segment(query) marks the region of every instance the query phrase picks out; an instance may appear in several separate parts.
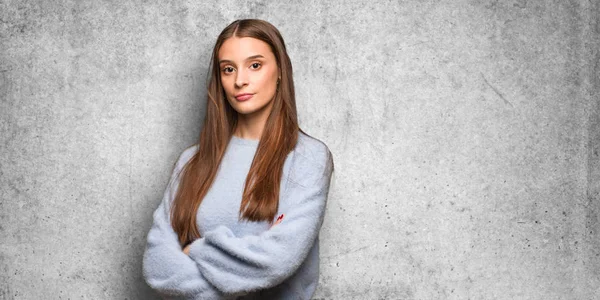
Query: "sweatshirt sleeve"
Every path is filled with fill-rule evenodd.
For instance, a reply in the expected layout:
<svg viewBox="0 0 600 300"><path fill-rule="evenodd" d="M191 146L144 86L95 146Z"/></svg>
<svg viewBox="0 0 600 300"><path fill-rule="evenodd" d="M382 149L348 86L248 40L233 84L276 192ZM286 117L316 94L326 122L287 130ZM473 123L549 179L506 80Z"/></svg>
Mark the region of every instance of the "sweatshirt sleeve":
<svg viewBox="0 0 600 300"><path fill-rule="evenodd" d="M143 257L143 276L148 285L166 299L221 299L224 295L207 281L201 273L194 261L182 251L178 238L170 223L170 205L178 185L178 175L183 163L182 158L186 152L184 151L175 166L160 204L153 214L153 223L147 235L147 243Z"/></svg>
<svg viewBox="0 0 600 300"><path fill-rule="evenodd" d="M248 235L241 237L236 237L230 229L222 225L205 233L203 238L195 240L190 247L190 257L198 264L199 268L208 281L222 291L230 293L248 292L272 287L279 284L295 272L306 258L320 230L324 217L331 177L333 170L333 160L331 154L328 150L318 165L296 167L285 191L285 202L289 204L279 210L284 214L282 222L258 235Z"/></svg>

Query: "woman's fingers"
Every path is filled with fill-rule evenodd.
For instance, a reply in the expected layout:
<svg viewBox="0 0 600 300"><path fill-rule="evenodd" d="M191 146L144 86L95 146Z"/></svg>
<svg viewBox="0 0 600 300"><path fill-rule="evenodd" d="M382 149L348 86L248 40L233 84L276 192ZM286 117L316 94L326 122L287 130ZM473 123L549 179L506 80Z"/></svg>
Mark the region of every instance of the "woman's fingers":
<svg viewBox="0 0 600 300"><path fill-rule="evenodd" d="M277 219L271 226L271 228L276 225L282 222L284 215L285 214L281 214Z"/></svg>
<svg viewBox="0 0 600 300"><path fill-rule="evenodd" d="M191 244L192 243L188 244L185 248L184 246L183 252L187 255L189 255L189 248Z"/></svg>

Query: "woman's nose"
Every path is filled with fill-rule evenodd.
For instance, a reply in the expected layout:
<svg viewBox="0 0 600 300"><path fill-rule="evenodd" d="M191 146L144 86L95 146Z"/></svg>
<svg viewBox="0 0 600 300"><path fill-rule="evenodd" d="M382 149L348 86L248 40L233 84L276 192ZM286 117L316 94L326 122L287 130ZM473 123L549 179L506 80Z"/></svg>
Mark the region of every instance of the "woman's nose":
<svg viewBox="0 0 600 300"><path fill-rule="evenodd" d="M246 72L242 71L238 71L236 76L236 82L235 82L237 87L241 87L248 84L248 81Z"/></svg>

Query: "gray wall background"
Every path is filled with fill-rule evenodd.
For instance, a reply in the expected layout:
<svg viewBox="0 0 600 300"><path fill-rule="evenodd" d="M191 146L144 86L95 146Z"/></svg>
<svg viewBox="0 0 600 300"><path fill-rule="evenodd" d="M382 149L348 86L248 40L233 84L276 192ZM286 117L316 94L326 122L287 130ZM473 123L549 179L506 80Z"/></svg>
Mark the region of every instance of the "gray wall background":
<svg viewBox="0 0 600 300"><path fill-rule="evenodd" d="M145 239L175 160L182 150L196 141L204 114L206 76L210 52L219 31L237 18L262 18L281 30L293 62L301 127L329 145L334 157L336 168L321 236L321 278L315 299L590 299L600 297L600 165L599 66L600 4L596 1L359 1L299 3L248 1L0 1L0 299L157 299L144 282L140 271Z"/></svg>

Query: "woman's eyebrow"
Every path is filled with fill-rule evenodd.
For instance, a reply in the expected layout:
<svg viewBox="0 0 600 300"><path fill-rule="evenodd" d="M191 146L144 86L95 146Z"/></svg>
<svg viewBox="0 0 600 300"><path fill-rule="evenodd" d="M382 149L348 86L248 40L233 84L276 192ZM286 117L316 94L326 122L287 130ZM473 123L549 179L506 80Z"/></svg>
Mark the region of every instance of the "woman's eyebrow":
<svg viewBox="0 0 600 300"><path fill-rule="evenodd" d="M250 56L245 59L245 61L257 58L264 58L264 56L259 54L257 55ZM219 64L226 63L233 63L233 61L226 59L222 60L219 60Z"/></svg>

